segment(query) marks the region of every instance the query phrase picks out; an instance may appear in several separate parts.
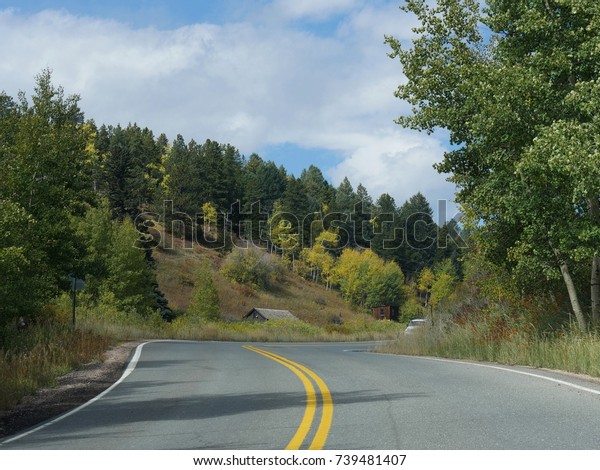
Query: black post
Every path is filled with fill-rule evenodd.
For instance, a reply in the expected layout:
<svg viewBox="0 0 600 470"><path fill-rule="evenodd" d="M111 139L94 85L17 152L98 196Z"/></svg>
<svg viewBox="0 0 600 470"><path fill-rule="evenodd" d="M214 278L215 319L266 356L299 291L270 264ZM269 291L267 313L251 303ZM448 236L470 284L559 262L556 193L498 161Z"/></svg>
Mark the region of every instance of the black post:
<svg viewBox="0 0 600 470"><path fill-rule="evenodd" d="M72 328L75 329L76 319L76 281L77 281L76 277L73 277L72 286Z"/></svg>

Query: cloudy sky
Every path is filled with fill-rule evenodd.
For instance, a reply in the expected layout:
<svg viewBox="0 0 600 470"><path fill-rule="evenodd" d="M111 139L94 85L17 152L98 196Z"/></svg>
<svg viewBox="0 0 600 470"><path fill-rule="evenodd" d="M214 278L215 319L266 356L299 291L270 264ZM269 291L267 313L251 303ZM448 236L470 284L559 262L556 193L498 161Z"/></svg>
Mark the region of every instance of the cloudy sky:
<svg viewBox="0 0 600 470"><path fill-rule="evenodd" d="M430 136L401 128L392 121L410 108L392 95L403 78L401 64L387 57L390 48L384 44L384 33L409 41L414 20L399 9L400 0L204 0L171 2L166 0L117 1L40 0L32 1L0 0L0 89L14 97L20 89L31 95L35 75L48 66L53 70L54 82L63 86L67 94L79 93L83 112L99 124L136 123L173 138L178 135L201 142L208 138L236 146L246 157L254 152L287 168L296 175L311 164L319 166L336 187L346 175L355 187L362 182L374 198L387 191L399 205L418 191L424 193L435 210L439 200L453 200L454 187L432 168L432 164L441 160L446 144L445 134Z"/></svg>

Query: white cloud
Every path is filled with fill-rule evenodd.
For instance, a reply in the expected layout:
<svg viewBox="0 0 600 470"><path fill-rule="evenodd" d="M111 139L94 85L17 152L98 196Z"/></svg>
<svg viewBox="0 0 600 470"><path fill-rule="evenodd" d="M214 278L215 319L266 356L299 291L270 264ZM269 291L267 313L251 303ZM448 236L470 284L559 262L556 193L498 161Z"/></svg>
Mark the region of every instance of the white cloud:
<svg viewBox="0 0 600 470"><path fill-rule="evenodd" d="M400 204L420 189L428 198L452 198L452 188L430 166L440 160L443 149L433 137L402 130L392 120L410 109L392 94L402 77L400 65L387 57L388 48L383 42L384 34L391 33L401 38L411 37L410 27L394 2L365 6L361 2L350 0L304 2L278 1L266 7L271 15L278 14L282 21L273 21L273 15L261 22L257 11L252 19L223 25L195 24L172 30L134 29L120 22L71 15L63 11L46 11L28 17L9 10L0 11L0 30L4 34L0 46L0 86L13 97L20 88L31 92L34 76L47 66L53 69L55 82L64 86L66 93L80 93L86 117L108 124L135 122L174 138L177 133L200 141L209 138L235 145L246 155L261 148L287 143L339 152L346 158L329 173L337 184L345 174L356 184L361 181L375 197L384 192L392 194ZM303 17L322 18L341 12L344 16L336 31L325 37L287 26L286 20Z"/></svg>
<svg viewBox="0 0 600 470"><path fill-rule="evenodd" d="M428 199L433 210L436 214L439 201L445 201L449 217L456 215L456 208L453 202L453 185L445 181L446 176L438 174L432 167L434 163L441 161L445 149L439 140L401 129L375 134L359 140L347 149L349 155L329 172L335 184L339 184L347 176L355 188L361 182L375 198L384 193L391 194L399 207L411 196L419 192L423 193Z"/></svg>
<svg viewBox="0 0 600 470"><path fill-rule="evenodd" d="M308 19L323 20L332 15L348 12L360 5L362 2L358 0L304 0L300 1L296 0L275 0L272 6L273 10L286 18L293 19L298 19L303 18Z"/></svg>

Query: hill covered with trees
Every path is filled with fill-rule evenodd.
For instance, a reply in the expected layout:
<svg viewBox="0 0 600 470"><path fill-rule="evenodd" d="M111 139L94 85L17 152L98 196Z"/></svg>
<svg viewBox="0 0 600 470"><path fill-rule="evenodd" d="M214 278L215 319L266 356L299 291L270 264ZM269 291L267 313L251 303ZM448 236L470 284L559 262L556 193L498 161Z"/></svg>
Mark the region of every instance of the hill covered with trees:
<svg viewBox="0 0 600 470"><path fill-rule="evenodd" d="M0 287L3 301L0 307L1 324L8 325L17 317L35 318L59 294L69 289L69 275L85 279L85 302L108 304L142 318L161 306L156 304L156 274L153 268L152 249L168 250L168 234L185 239L185 247L201 246L215 250L221 255L252 247L277 256L287 268L328 288L338 289L351 304L361 307L392 303L398 305L407 300L407 282L416 281L420 272L450 258L457 276L460 271L458 249L462 240L455 222L441 228L433 222L431 204L419 193L400 206L386 193L374 200L363 185L353 188L348 178L334 188L315 165L307 168L298 177L253 153L246 159L233 145L207 140L201 144L178 135L171 143L166 136L135 125L100 125L85 119L76 96L66 96L62 88L53 85L48 69L37 76L37 86L30 101L22 94L15 99L1 95L0 130L2 134L0 157L4 170L0 192L0 228L4 235L0 244L0 268L6 280ZM444 235L443 248L437 235Z"/></svg>

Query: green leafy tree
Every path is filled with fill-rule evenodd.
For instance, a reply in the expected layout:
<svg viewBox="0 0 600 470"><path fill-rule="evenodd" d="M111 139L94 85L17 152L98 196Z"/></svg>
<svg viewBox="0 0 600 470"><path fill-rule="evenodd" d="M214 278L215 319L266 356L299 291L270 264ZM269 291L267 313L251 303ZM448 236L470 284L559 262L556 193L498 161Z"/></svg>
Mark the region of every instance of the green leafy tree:
<svg viewBox="0 0 600 470"><path fill-rule="evenodd" d="M82 241L84 253L80 260L78 275L85 278L87 292L97 299L99 297L102 286L108 275L109 263L109 258L112 251L112 246L114 239L114 228L115 224L112 219L112 213L109 201L105 199L101 199L97 207L90 206L83 217L77 217L73 219L73 226L78 238Z"/></svg>
<svg viewBox="0 0 600 470"><path fill-rule="evenodd" d="M82 213L83 202L93 199L89 168L95 154L91 145L93 138L91 128L84 123L83 114L78 106L79 96L65 96L63 88L52 85L51 71L45 70L37 76L35 89L30 101L20 92L17 104L4 94L0 94L0 165L3 170L0 198L3 202L4 223L15 223L19 228L18 237L0 244L5 251L5 263L10 256L12 282L14 286L29 286L20 293L27 298L22 307L29 312L46 302L64 286L67 274L73 270L80 254L78 241L71 227L71 216ZM19 257L23 262L17 272L15 263Z"/></svg>
<svg viewBox="0 0 600 470"><path fill-rule="evenodd" d="M463 274L463 255L467 252L468 244L468 232L462 229L455 220L451 220L439 228L437 238L437 245L434 260L434 264L438 264L447 259L451 260L458 278L461 279Z"/></svg>
<svg viewBox="0 0 600 470"><path fill-rule="evenodd" d="M416 15L420 24L415 30L416 36L410 49L403 48L399 40L387 37L393 56L400 59L408 81L397 89L397 96L413 105L414 114L397 119L401 125L431 132L438 127L448 129L453 147L438 167L440 171L450 173L459 190L457 198L472 222L474 238L488 258L507 267L526 284L543 277L550 280L562 277L580 330L587 331L585 306L590 305L594 321L600 316L600 289L598 263L598 201L600 181L593 173L581 180L583 163L596 160L594 140L598 90L597 67L600 57L600 39L596 26L600 20L600 11L595 0L546 0L537 2L490 0L483 12L476 0L443 0L432 6L421 0L408 0L403 9ZM575 275L583 262L587 266L590 299L583 304ZM481 24L491 32L491 37L482 37Z"/></svg>
<svg viewBox="0 0 600 470"><path fill-rule="evenodd" d="M367 297L366 306L373 307L385 305L401 306L406 299L406 289L404 285L404 276L402 271L398 265L394 262L384 262L380 258L371 270L371 278L367 290Z"/></svg>
<svg viewBox="0 0 600 470"><path fill-rule="evenodd" d="M376 254L369 250L362 252L349 248L345 248L336 263L334 278L335 282L339 287L343 297L352 304L362 306L366 305L369 283L370 285L370 270L372 265L376 258Z"/></svg>
<svg viewBox="0 0 600 470"><path fill-rule="evenodd" d="M0 271L2 275L2 281L0 285L0 327L6 324L16 317L23 315L34 315L51 296L55 288L53 280L44 270L39 267L39 260L44 257L41 248L32 243L28 236L36 222L23 208L14 202L0 199L0 264Z"/></svg>
<svg viewBox="0 0 600 470"><path fill-rule="evenodd" d="M196 277L195 284L190 305L187 314L205 321L218 321L220 317L219 299L218 292L214 284L211 267L208 260L204 259L199 268Z"/></svg>

